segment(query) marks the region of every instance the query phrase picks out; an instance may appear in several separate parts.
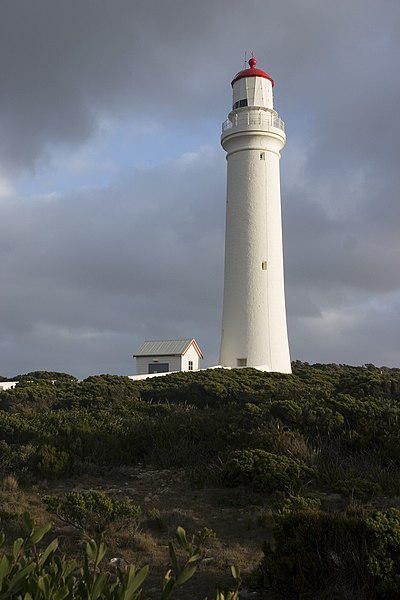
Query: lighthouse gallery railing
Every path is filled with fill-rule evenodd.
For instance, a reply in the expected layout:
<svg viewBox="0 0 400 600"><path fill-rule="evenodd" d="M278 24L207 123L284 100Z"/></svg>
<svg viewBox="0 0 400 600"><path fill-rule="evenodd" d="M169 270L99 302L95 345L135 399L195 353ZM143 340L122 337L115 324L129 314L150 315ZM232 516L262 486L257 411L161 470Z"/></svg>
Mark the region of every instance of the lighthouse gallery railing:
<svg viewBox="0 0 400 600"><path fill-rule="evenodd" d="M256 111L247 111L239 112L231 116L231 119L228 118L222 125L222 132L234 128L248 125L251 126L271 126L285 131L285 128L283 120L276 116L275 116L268 112L261 110Z"/></svg>

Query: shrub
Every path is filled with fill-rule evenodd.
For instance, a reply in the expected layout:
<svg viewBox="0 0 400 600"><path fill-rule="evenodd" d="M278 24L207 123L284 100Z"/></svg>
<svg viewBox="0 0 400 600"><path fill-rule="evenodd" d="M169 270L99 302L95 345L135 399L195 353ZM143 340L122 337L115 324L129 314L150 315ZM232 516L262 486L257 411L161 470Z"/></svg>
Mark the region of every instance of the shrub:
<svg viewBox="0 0 400 600"><path fill-rule="evenodd" d="M334 484L334 489L339 492L358 500L368 500L383 493L379 484L366 478L358 477L351 477L339 480Z"/></svg>
<svg viewBox="0 0 400 600"><path fill-rule="evenodd" d="M315 476L316 472L315 468L310 468L301 460L292 458L282 455L273 454L261 449L245 450L232 452L226 463L223 476L225 483L232 486L243 485L249 485L257 491L263 491L272 492L276 490L286 491L289 490L297 490L304 484Z"/></svg>
<svg viewBox="0 0 400 600"><path fill-rule="evenodd" d="M286 422L293 423L302 423L302 407L298 404L293 401L276 401L271 404L270 410L272 416Z"/></svg>
<svg viewBox="0 0 400 600"><path fill-rule="evenodd" d="M290 515L298 511L319 511L321 504L321 500L318 498L310 498L296 495L294 496L290 496L286 498L276 506L276 514L281 517Z"/></svg>
<svg viewBox="0 0 400 600"><path fill-rule="evenodd" d="M166 524L165 520L161 514L160 510L157 508L149 508L146 515L147 517L147 521L148 525L149 525L160 531L165 530L166 528Z"/></svg>
<svg viewBox="0 0 400 600"><path fill-rule="evenodd" d="M30 444L9 444L4 440L0 440L0 468L3 473L12 474L25 474L32 469L36 463L36 450L34 446Z"/></svg>
<svg viewBox="0 0 400 600"><path fill-rule="evenodd" d="M96 490L91 490L83 493L73 492L67 493L64 498L53 496L48 496L42 497L48 511L57 515L59 519L84 531L91 534L102 533L112 524L117 527L123 524L134 529L137 527L138 521L141 514L141 509L139 505L135 504L127 498L120 500L115 500L106 494Z"/></svg>
<svg viewBox="0 0 400 600"><path fill-rule="evenodd" d="M215 531L212 528L204 527L201 530L197 531L196 536L199 540L201 544L206 542L207 540L216 539L217 535Z"/></svg>
<svg viewBox="0 0 400 600"><path fill-rule="evenodd" d="M37 469L40 476L51 479L55 479L67 474L70 468L70 458L68 453L64 450L59 450L52 445L46 444L38 448L37 453Z"/></svg>
<svg viewBox="0 0 400 600"><path fill-rule="evenodd" d="M400 510L392 508L384 512L374 512L366 521L366 525L369 544L372 549L368 558L368 567L370 572L377 579L377 586L378 598L392 599L399 596L400 584Z"/></svg>
<svg viewBox="0 0 400 600"><path fill-rule="evenodd" d="M390 600L399 596L400 582L400 510L390 509L385 512L361 510L344 513L327 513L314 510L294 510L276 515L276 524L274 532L275 541L274 550L270 544L263 544L264 557L258 572L258 585L266 594L275 593L280 597L297 598L344 598L378 600Z"/></svg>

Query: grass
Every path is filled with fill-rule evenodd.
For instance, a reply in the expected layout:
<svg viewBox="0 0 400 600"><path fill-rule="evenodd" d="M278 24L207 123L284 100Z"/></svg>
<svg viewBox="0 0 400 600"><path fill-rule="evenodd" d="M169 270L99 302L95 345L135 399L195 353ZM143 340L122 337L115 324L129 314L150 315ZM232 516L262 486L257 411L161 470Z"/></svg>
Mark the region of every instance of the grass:
<svg viewBox="0 0 400 600"><path fill-rule="evenodd" d="M13 492L17 491L19 486L17 478L13 475L9 475L5 476L2 482L2 489L7 492Z"/></svg>

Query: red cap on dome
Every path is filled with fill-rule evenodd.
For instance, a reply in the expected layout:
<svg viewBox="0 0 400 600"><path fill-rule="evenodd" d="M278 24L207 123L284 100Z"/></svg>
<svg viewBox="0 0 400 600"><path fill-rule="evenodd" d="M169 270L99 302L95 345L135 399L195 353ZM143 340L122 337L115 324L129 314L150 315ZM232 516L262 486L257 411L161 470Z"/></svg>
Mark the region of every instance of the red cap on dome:
<svg viewBox="0 0 400 600"><path fill-rule="evenodd" d="M252 57L249 61L250 68L241 71L237 73L231 83L232 86L237 81L242 78L251 77L262 77L268 79L274 87L274 80L267 73L260 69L256 68L256 64L257 62L255 57Z"/></svg>

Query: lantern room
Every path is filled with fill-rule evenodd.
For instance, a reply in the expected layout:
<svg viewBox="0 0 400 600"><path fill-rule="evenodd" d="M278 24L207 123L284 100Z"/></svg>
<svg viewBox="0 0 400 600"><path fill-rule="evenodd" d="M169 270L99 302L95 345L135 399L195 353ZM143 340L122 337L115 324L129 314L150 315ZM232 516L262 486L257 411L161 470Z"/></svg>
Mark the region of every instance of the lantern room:
<svg viewBox="0 0 400 600"><path fill-rule="evenodd" d="M253 57L249 61L249 68L243 70L236 74L231 83L233 90L233 103L232 110L247 107L260 107L269 109L273 109L273 91L274 81L267 73L256 67L257 60Z"/></svg>

